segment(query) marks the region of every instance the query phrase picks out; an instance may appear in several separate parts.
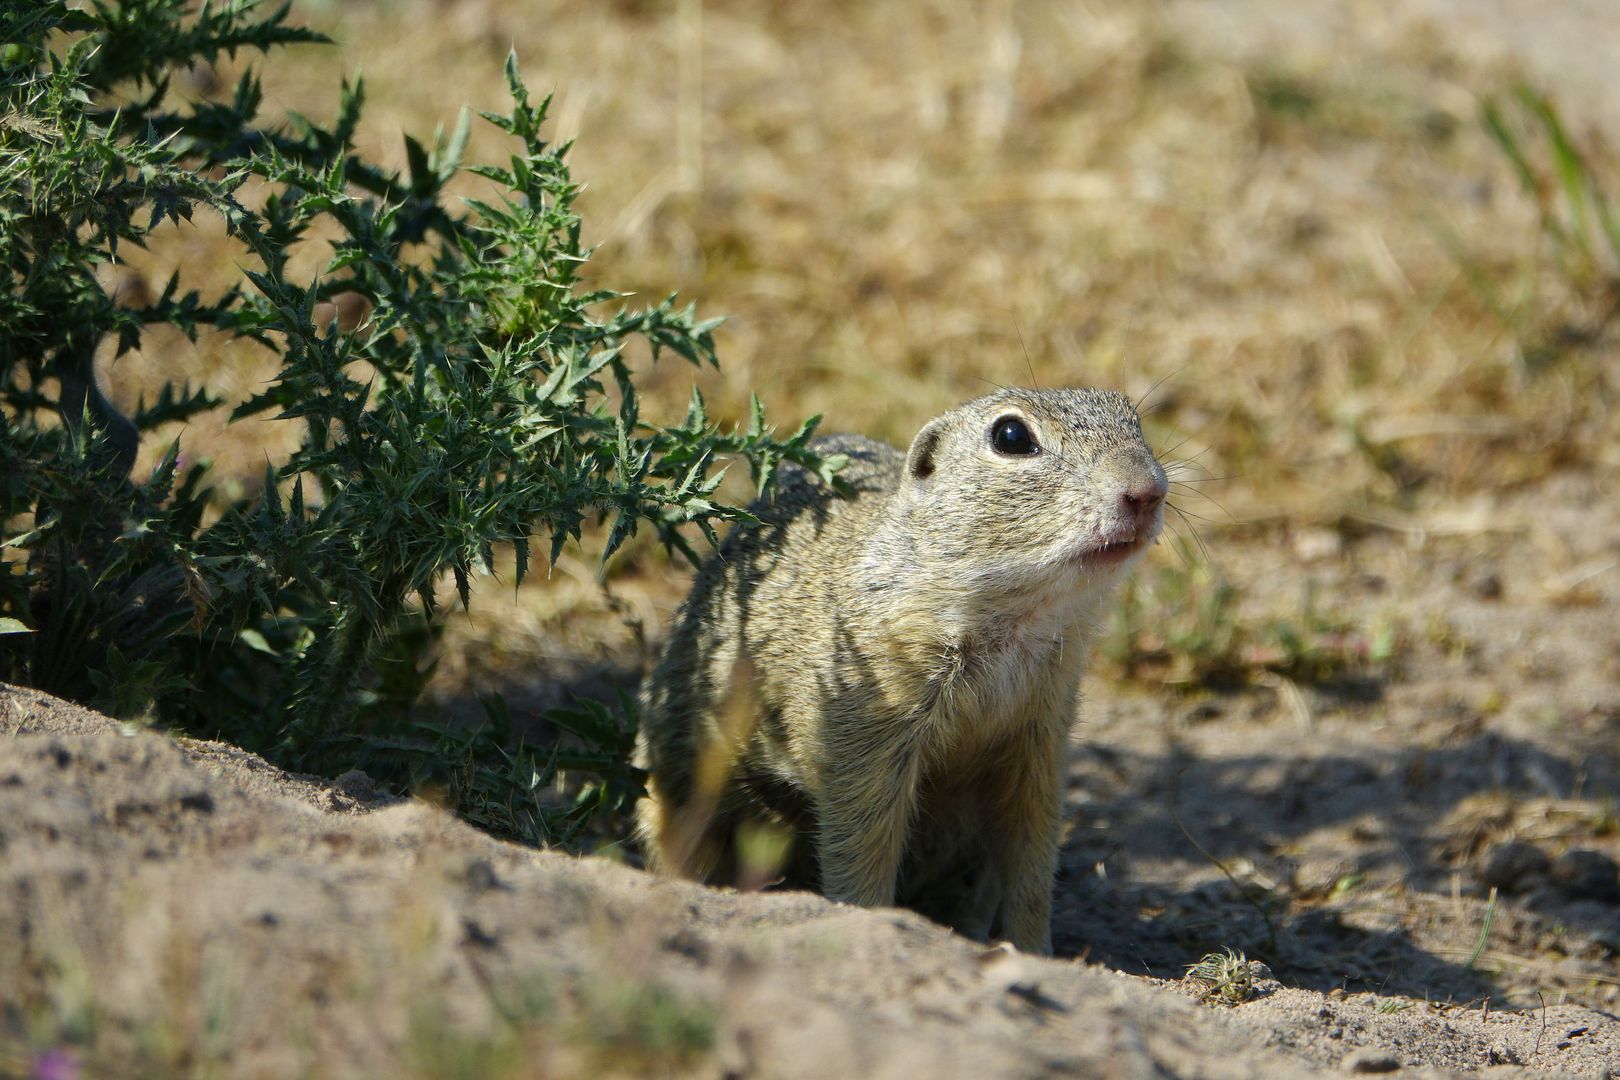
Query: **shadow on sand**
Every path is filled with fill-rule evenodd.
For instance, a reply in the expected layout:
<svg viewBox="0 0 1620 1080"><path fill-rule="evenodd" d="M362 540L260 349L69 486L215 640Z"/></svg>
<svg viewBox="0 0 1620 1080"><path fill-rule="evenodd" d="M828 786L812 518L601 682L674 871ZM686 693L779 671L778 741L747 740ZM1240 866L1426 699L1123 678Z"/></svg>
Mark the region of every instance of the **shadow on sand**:
<svg viewBox="0 0 1620 1080"><path fill-rule="evenodd" d="M1062 857L1054 916L1054 945L1059 955L1082 956L1134 973L1177 978L1204 953L1233 947L1269 964L1283 983L1326 992L1336 987L1455 1002L1483 999L1499 990L1487 974L1462 960L1439 957L1416 944L1401 918L1410 897L1427 898L1432 910L1461 886L1475 899L1484 891L1469 871L1458 872L1457 840L1444 825L1473 796L1488 795L1508 800L1570 795L1580 783L1589 791L1620 788L1620 760L1611 754L1574 751L1567 757L1491 733L1480 733L1449 746L1301 757L1279 751L1204 761L1183 751L1149 756L1083 743L1076 751L1070 790L1087 792ZM1350 838L1336 855L1338 881L1347 893L1367 882L1394 891L1385 908L1381 890L1357 906L1379 910L1350 926L1322 889L1295 881L1295 845L1310 833L1335 828ZM1614 904L1579 902L1544 888L1513 900L1564 926L1598 936L1612 931L1618 912ZM1171 867L1179 863L1201 884L1181 888ZM1153 862L1152 880L1133 880L1131 864Z"/></svg>

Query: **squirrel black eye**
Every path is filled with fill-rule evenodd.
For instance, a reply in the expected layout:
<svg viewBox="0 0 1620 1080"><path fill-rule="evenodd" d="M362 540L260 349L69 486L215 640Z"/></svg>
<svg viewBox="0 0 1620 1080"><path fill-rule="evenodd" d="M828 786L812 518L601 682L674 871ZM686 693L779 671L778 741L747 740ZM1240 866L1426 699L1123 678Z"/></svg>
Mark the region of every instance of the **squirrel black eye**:
<svg viewBox="0 0 1620 1080"><path fill-rule="evenodd" d="M991 428L990 439L992 447L996 452L1007 455L1026 456L1039 453L1040 448L1028 426L1024 421L1016 417L1008 416L997 420Z"/></svg>

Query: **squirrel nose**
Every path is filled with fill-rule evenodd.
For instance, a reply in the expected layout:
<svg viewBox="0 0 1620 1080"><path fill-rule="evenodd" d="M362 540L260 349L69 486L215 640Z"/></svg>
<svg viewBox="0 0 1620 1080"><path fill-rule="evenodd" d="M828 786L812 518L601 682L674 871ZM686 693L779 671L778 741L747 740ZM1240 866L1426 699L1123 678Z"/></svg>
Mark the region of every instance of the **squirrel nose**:
<svg viewBox="0 0 1620 1080"><path fill-rule="evenodd" d="M1145 523L1157 510L1167 495L1168 483L1162 470L1156 469L1132 482L1120 496L1126 516L1137 523Z"/></svg>

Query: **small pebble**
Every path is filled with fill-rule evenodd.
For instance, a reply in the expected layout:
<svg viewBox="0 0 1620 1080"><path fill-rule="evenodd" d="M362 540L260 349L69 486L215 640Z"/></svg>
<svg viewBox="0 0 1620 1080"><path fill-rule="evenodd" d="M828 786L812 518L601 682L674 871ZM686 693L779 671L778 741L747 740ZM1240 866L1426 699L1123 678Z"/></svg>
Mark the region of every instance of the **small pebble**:
<svg viewBox="0 0 1620 1080"><path fill-rule="evenodd" d="M1366 1048L1353 1052L1342 1061L1343 1069L1348 1072L1365 1074L1394 1072L1402 1067L1394 1054L1381 1050Z"/></svg>
<svg viewBox="0 0 1620 1080"><path fill-rule="evenodd" d="M463 875L465 883L471 892L480 893L505 887L497 875L493 866L486 858L472 858L465 866Z"/></svg>
<svg viewBox="0 0 1620 1080"><path fill-rule="evenodd" d="M1496 600L1501 598L1503 591L1501 579L1495 571L1488 571L1477 576L1472 583L1472 589L1478 598L1488 600Z"/></svg>
<svg viewBox="0 0 1620 1080"><path fill-rule="evenodd" d="M1303 561L1337 558L1344 552L1344 538L1338 531L1329 529L1306 529L1294 535L1293 543L1297 557Z"/></svg>
<svg viewBox="0 0 1620 1080"><path fill-rule="evenodd" d="M359 770L349 770L339 775L333 782L334 787L358 801L364 802L374 799L379 793L375 782L366 772Z"/></svg>

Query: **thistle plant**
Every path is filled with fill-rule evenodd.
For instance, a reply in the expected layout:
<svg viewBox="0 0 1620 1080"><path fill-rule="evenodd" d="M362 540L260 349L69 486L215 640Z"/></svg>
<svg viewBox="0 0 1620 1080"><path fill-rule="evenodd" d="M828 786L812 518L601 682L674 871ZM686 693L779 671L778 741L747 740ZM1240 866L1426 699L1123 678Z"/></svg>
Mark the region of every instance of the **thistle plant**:
<svg viewBox="0 0 1620 1080"><path fill-rule="evenodd" d="M577 828L594 809L620 810L636 792L626 709L586 708L561 719L584 749L548 754L503 745L497 727L459 732L410 718L409 695L380 695L386 664L438 618L434 586L448 575L469 604L471 575L509 545L518 580L602 520L604 559L644 526L670 549L696 559L692 538L747 515L715 496L726 459L745 459L761 492L782 460L831 476L837 465L808 450L814 419L785 439L775 438L757 401L747 427L724 432L711 423L698 393L678 424L644 419L630 357L672 354L698 366L716 363L712 322L669 299L641 309L583 281L587 259L564 147L541 137L548 101L531 101L513 57L506 66L511 108L482 114L514 147L504 164L462 165L472 118L428 144L406 137L406 169L391 171L356 153L364 84L345 84L333 122L260 119L261 84L251 67L223 101L176 101L171 75L221 56L325 40L254 0L98 0L79 10L60 0L3 0L0 4L0 248L0 678L258 749L293 767L331 772L359 765L399 785L438 775L464 810L505 832L540 841ZM185 464L177 440L146 475L130 475L141 441L161 425L226 407L207 387L168 383L126 417L95 383L96 352L138 348L155 325L248 338L277 357L278 375L229 414L299 424L302 442L286 460L269 464L258 496L222 506L203 463ZM240 250L241 282L206 298L178 274L143 307L117 304L95 275L122 251L198 214L217 215ZM542 794L561 763L596 778L573 809L555 812ZM492 181L497 196L454 200L446 189L462 170ZM316 318L345 293L368 314L351 327ZM300 277L293 254L315 243L328 253L317 274Z"/></svg>

